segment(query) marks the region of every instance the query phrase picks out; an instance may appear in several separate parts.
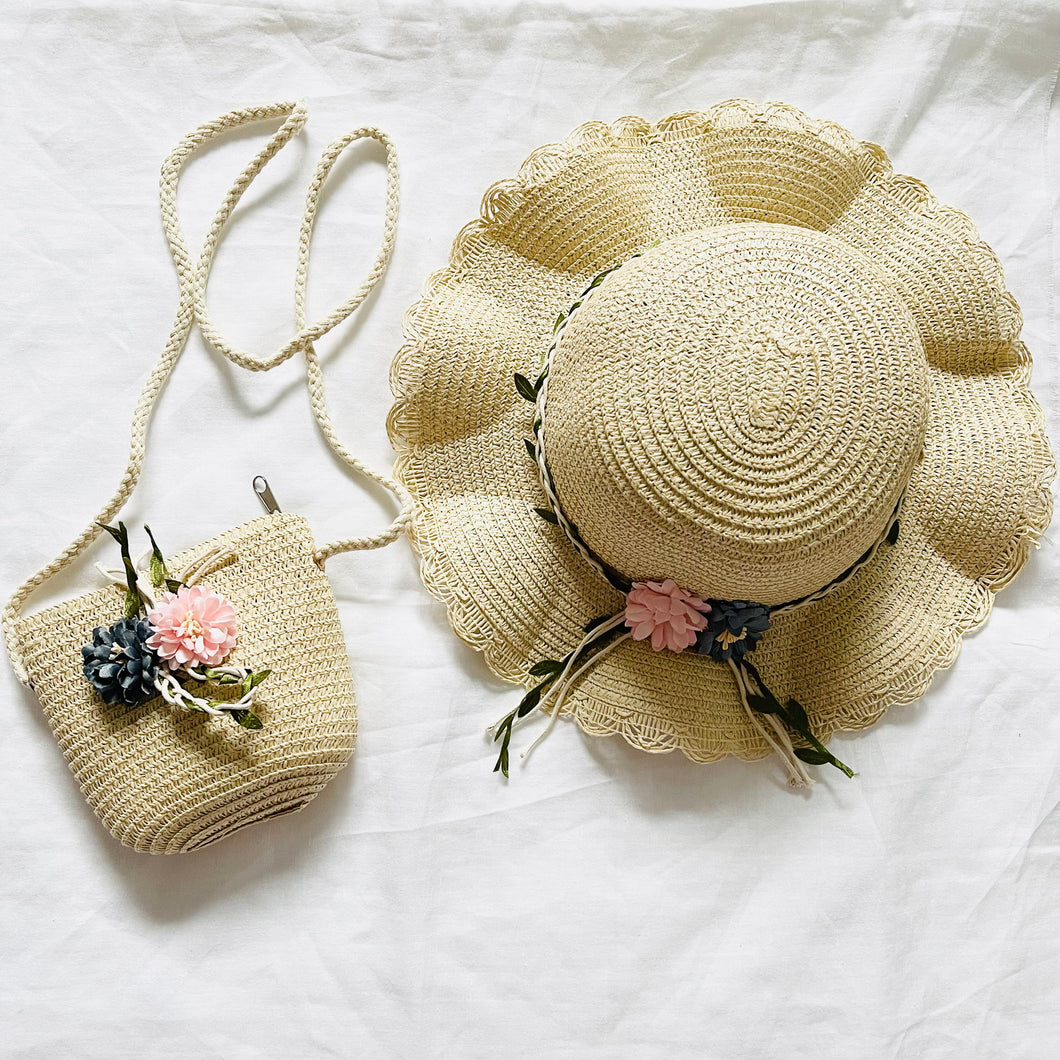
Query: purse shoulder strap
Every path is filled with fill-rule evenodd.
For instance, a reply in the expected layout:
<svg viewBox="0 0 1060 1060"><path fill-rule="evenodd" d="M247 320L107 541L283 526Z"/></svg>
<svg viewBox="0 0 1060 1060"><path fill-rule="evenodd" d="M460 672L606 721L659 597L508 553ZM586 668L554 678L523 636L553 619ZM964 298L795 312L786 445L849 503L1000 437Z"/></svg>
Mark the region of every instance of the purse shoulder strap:
<svg viewBox="0 0 1060 1060"><path fill-rule="evenodd" d="M160 201L163 224L178 276L179 300L177 313L161 356L144 385L132 421L129 458L117 490L91 522L62 553L18 587L3 610L2 622L9 655L18 680L28 684L16 627L24 602L35 590L74 561L102 532L100 524L112 522L134 489L142 470L147 429L155 404L183 350L192 326L197 322L206 340L231 362L249 370L266 371L301 351L306 359L307 380L313 413L329 447L348 466L393 492L400 505L400 513L384 530L372 535L343 539L321 547L314 556L319 564L338 552L381 547L401 536L411 519L413 500L403 486L390 477L372 470L351 454L337 437L325 402L322 371L313 343L350 315L362 303L385 270L393 250L398 203L398 175L396 153L388 137L378 129L362 126L330 144L321 156L309 187L300 233L295 289L296 335L269 359L259 359L232 347L215 328L207 311L205 293L213 259L223 231L242 195L271 158L304 126L308 115L303 103L286 102L234 110L198 127L178 144L163 163L160 182ZM376 139L386 149L387 184L384 229L380 249L366 278L352 295L329 315L310 325L306 323L305 301L310 243L322 187L337 158L350 144L366 138ZM234 181L212 220L197 260L193 259L182 234L177 205L179 179L189 159L225 131L257 122L282 119L282 124Z"/></svg>

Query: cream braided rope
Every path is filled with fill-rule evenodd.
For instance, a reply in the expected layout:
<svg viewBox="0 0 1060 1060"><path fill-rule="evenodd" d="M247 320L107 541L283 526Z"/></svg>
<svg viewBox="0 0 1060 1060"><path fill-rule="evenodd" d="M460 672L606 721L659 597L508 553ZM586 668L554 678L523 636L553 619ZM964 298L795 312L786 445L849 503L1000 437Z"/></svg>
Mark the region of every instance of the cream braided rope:
<svg viewBox="0 0 1060 1060"><path fill-rule="evenodd" d="M99 524L112 522L138 482L144 461L146 433L155 404L185 346L191 328L197 321L206 340L235 365L254 371L270 370L300 350L306 355L308 384L313 411L330 448L347 465L393 492L402 506L398 517L382 532L366 537L345 539L325 546L315 554L318 564L337 552L380 547L399 537L411 519L412 499L403 486L369 468L352 456L337 438L324 401L322 374L312 343L345 319L360 305L386 268L393 250L398 206L398 174L395 150L386 135L373 128L361 127L329 145L319 162L308 192L300 234L295 296L297 334L269 360L256 359L231 347L213 325L206 310L205 290L216 249L226 225L243 194L271 158L306 125L307 109L301 101L235 109L201 126L184 138L163 162L160 180L160 204L163 226L178 276L179 300L176 316L161 356L142 389L132 420L129 457L117 491L73 542L15 590L1 614L5 640L14 671L22 684L29 684L16 627L25 600L45 582L71 564L102 532ZM385 146L387 161L387 193L382 244L371 270L355 293L328 316L307 327L305 320L305 291L310 240L323 182L340 153L353 142L371 137ZM196 264L183 238L177 206L178 181L190 157L224 132L253 123L283 118L283 123L235 180L210 224Z"/></svg>
<svg viewBox="0 0 1060 1060"><path fill-rule="evenodd" d="M333 142L321 156L308 192L299 239L299 253L295 289L295 315L297 328L306 329L306 311L305 304L310 246L321 188L336 160L349 145L361 139L370 138L380 143L386 151L387 187L382 243L371 269L356 291L332 315L337 323L355 311L374 288L386 269L392 254L396 232L399 180L396 150L385 133L373 127L361 127ZM353 456L337 436L325 402L323 374L312 340L308 339L302 347L306 363L307 381L314 416L332 451L349 466L394 494L401 504L401 513L386 529L374 535L342 539L325 545L315 553L316 561L321 564L331 555L345 551L371 549L388 545L405 531L413 513L413 499L404 486L391 477L378 473Z"/></svg>

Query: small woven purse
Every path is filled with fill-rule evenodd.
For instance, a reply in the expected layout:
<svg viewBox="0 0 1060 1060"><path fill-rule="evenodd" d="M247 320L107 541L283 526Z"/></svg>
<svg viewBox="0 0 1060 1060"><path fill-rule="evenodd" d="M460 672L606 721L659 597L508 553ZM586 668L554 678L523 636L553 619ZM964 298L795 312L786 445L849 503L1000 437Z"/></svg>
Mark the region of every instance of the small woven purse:
<svg viewBox="0 0 1060 1060"><path fill-rule="evenodd" d="M234 350L214 328L206 311L205 287L220 235L246 188L263 167L306 123L302 104L283 103L231 112L186 136L163 164L160 193L163 222L180 281L180 305L164 352L143 390L133 421L130 457L120 489L69 548L15 591L2 616L9 654L18 678L34 690L85 799L114 836L139 852L172 853L198 849L258 820L302 809L352 756L356 733L356 710L349 662L324 561L337 552L382 547L401 535L410 517L411 501L403 486L363 466L337 439L325 404L321 369L312 343L357 309L386 268L393 246L397 209L397 159L387 136L374 128L359 128L331 144L321 157L308 192L300 235L295 299L298 334L269 361ZM268 370L297 353L304 354L313 411L330 448L348 465L394 492L402 513L381 533L316 547L304 519L279 511L264 480L253 483L270 513L167 560L153 543L149 564L131 559L125 527L109 528L139 479L149 416L195 322L213 346L233 363L252 370ZM345 147L363 138L377 139L387 151L386 217L381 250L361 287L329 317L307 326L305 296L309 247L321 187ZM213 221L196 264L186 249L175 205L180 174L190 157L228 129L277 118L284 123L235 181ZM106 587L26 617L21 612L28 596L85 550L105 528L122 542L123 563Z"/></svg>

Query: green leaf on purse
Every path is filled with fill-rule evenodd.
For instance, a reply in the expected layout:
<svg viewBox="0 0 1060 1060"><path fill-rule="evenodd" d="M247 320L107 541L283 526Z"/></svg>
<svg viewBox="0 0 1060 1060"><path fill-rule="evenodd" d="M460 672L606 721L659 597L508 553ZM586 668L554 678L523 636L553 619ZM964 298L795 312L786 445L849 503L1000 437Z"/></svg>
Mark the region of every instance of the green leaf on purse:
<svg viewBox="0 0 1060 1060"><path fill-rule="evenodd" d="M231 712L233 719L237 721L239 725L246 729L253 730L259 730L263 728L263 723L258 715L248 709L244 710L235 710Z"/></svg>
<svg viewBox="0 0 1060 1060"><path fill-rule="evenodd" d="M142 602L137 585L138 576L131 559L127 529L123 522L119 522L117 528L101 523L96 523L119 543L127 587L124 609L125 618L133 618L142 609Z"/></svg>
<svg viewBox="0 0 1060 1060"><path fill-rule="evenodd" d="M152 550L149 569L152 586L160 589L166 582L170 575L161 552L154 538L150 527L145 524L144 528L151 542Z"/></svg>
<svg viewBox="0 0 1060 1060"><path fill-rule="evenodd" d="M240 683L241 690L244 696L260 684L272 673L269 669L257 672L251 671L244 677Z"/></svg>
<svg viewBox="0 0 1060 1060"><path fill-rule="evenodd" d="M122 547L128 549L128 538L127 531L123 523L119 522L118 528L102 523L96 524L104 530Z"/></svg>
<svg viewBox="0 0 1060 1060"><path fill-rule="evenodd" d="M235 675L215 668L207 667L202 671L205 677L222 685L230 685L239 684L241 679Z"/></svg>
<svg viewBox="0 0 1060 1060"><path fill-rule="evenodd" d="M535 507L534 512L544 520L553 525L559 525L559 520L553 511L549 508Z"/></svg>

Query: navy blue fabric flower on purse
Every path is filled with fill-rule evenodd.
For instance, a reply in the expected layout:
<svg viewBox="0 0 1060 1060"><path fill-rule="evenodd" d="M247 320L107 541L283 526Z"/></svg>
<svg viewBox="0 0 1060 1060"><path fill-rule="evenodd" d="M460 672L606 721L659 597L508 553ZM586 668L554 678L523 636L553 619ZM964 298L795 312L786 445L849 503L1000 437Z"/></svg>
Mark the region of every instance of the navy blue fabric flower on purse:
<svg viewBox="0 0 1060 1060"><path fill-rule="evenodd" d="M159 694L155 686L159 658L145 644L152 631L145 618L123 618L108 628L98 627L93 630L92 643L82 647L84 674L107 705L121 704L129 708L137 707Z"/></svg>

